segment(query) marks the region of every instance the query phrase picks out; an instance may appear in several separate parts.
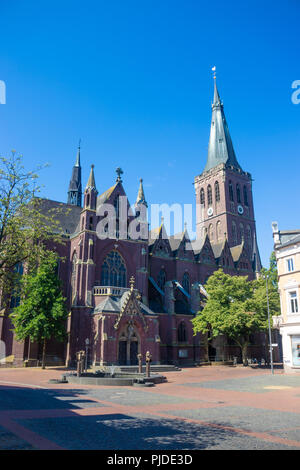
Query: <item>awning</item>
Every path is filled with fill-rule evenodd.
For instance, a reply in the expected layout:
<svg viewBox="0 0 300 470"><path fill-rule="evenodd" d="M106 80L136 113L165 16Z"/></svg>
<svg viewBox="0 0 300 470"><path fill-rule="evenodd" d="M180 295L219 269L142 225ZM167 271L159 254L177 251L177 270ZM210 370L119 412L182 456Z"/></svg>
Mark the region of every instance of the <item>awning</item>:
<svg viewBox="0 0 300 470"><path fill-rule="evenodd" d="M165 295L163 291L162 291L154 280L150 275L149 278L149 279L153 285L160 294L164 296Z"/></svg>

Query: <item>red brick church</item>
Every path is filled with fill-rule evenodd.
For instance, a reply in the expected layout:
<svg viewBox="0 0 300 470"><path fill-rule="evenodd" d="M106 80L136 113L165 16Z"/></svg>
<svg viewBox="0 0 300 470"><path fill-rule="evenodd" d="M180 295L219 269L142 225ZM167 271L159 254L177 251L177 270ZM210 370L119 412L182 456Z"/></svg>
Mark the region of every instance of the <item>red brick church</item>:
<svg viewBox="0 0 300 470"><path fill-rule="evenodd" d="M246 275L252 280L261 269L259 253L256 240L256 232L252 192L252 179L250 174L242 169L236 157L218 90L215 81L211 125L207 160L203 172L195 178L197 243L189 247L189 236L186 230L175 236L167 236L163 223L146 237L133 238L120 236L122 222L119 213L119 200L126 195L121 176L122 171L118 168L116 180L108 190L98 194L93 165L89 178L82 195L80 151L79 147L69 187L67 204L44 199L42 209L46 212L54 207L66 208L66 215L60 215L60 222L66 243L55 248L66 259L60 264L59 272L69 310L67 329L69 338L65 344L52 343L48 345L48 359L55 363L74 364L77 351L84 349L88 341L88 362L95 365L136 364L138 352L144 356L149 350L154 364L192 364L206 359L207 350L202 338L193 334L191 320L203 306L205 290L203 286L210 275L221 267L226 273ZM42 355L38 344L20 343L15 341L7 310L0 315L0 339L5 342L7 355L13 355L16 364L28 359L36 360ZM116 228L114 237L98 238L97 227L106 214L99 215L99 210L107 205L116 209ZM223 339L212 342L209 351L210 358L223 359L238 352ZM141 179L134 212L128 214L127 223L139 219L141 206L148 207Z"/></svg>

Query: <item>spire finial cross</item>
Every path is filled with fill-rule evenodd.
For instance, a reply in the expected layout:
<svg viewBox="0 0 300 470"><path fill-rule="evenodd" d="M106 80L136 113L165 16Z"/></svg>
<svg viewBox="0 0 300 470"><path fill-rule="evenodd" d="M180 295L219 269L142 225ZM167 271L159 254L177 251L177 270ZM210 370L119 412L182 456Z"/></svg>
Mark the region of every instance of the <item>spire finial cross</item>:
<svg viewBox="0 0 300 470"><path fill-rule="evenodd" d="M212 67L213 74L213 78L216 79L216 66Z"/></svg>
<svg viewBox="0 0 300 470"><path fill-rule="evenodd" d="M116 170L116 172L118 176L116 181L118 182L122 182L121 176L123 173L123 171L119 166Z"/></svg>

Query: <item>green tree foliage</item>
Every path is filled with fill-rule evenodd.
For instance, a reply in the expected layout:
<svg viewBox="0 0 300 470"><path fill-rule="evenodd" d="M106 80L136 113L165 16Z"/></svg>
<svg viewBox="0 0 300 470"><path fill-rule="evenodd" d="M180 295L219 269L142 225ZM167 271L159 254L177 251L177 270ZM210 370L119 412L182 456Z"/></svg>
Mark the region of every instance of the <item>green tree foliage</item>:
<svg viewBox="0 0 300 470"><path fill-rule="evenodd" d="M200 332L205 334L209 332L212 338L222 334L232 339L240 347L242 352L243 362L246 363L247 357L247 349L250 342L250 335L258 331L267 330L268 326L268 320L266 290L266 285L263 277L257 280L252 281L248 281L247 276L231 276L225 273L220 269L210 276L205 287L208 294L208 300L203 310L198 313L196 317L192 320L194 333ZM269 291L269 296L270 316L274 315L278 313L278 295L276 290L273 286Z"/></svg>
<svg viewBox="0 0 300 470"><path fill-rule="evenodd" d="M61 288L61 283L57 275L58 257L56 253L49 251L44 251L41 255L38 268L22 276L21 282L21 302L19 306L14 309L10 316L15 329L16 337L18 341L24 341L28 336L32 342L43 342L43 355L42 366L45 367L45 363L46 341L52 338L62 341L66 335L65 323L67 318L67 311Z"/></svg>
<svg viewBox="0 0 300 470"><path fill-rule="evenodd" d="M36 196L41 192L37 184L38 174L33 171L26 171L22 163L22 157L12 152L11 156L7 158L0 156L0 289L2 306L8 300L11 290L15 287L18 276L18 270L14 268L21 263L34 266L44 245L49 240L61 243L63 239L60 235L62 231L59 224L58 209L48 211L44 213L42 209L42 200Z"/></svg>

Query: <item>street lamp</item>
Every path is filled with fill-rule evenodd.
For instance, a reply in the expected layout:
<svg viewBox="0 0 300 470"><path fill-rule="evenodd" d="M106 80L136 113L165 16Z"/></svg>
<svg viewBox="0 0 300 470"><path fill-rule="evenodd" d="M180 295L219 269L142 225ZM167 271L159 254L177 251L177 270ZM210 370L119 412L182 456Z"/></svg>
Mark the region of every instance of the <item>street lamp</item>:
<svg viewBox="0 0 300 470"><path fill-rule="evenodd" d="M271 373L274 374L273 361L273 355L272 338L271 333L270 314L269 304L268 285L268 276L267 274L264 276L266 280L266 287L267 303L268 319L269 337L269 347L271 367Z"/></svg>

